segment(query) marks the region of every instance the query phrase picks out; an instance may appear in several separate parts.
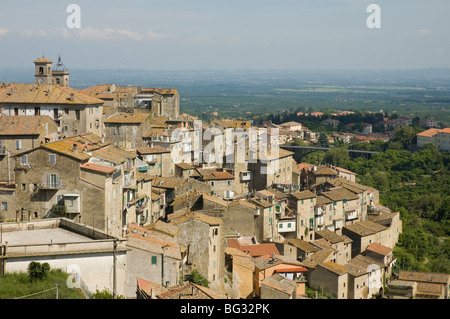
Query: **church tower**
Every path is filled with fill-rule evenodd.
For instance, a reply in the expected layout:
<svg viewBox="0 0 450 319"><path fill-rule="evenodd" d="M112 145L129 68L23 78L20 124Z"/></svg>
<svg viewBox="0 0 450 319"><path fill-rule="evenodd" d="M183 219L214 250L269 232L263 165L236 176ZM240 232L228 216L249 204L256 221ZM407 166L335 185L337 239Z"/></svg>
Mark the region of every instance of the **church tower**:
<svg viewBox="0 0 450 319"><path fill-rule="evenodd" d="M53 79L53 84L69 87L69 72L66 66L62 63L61 58L59 55L57 64L53 67L52 73Z"/></svg>
<svg viewBox="0 0 450 319"><path fill-rule="evenodd" d="M46 56L42 56L42 57L34 61L35 67L35 80L37 84L52 84L52 71L51 66L53 62L45 57Z"/></svg>

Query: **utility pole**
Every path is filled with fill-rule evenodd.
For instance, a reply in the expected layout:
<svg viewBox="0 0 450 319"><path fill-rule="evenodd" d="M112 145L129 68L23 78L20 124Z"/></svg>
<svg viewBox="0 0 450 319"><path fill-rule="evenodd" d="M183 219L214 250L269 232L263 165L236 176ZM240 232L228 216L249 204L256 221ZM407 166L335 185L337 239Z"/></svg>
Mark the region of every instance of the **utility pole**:
<svg viewBox="0 0 450 319"><path fill-rule="evenodd" d="M113 299L116 299L116 272L117 248L117 244L116 239L114 239L113 244Z"/></svg>

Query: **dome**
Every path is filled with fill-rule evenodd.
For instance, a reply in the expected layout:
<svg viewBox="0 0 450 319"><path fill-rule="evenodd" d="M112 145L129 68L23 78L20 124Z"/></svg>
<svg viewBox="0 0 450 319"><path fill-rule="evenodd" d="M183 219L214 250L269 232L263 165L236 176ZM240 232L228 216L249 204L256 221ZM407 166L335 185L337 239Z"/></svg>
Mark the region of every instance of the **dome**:
<svg viewBox="0 0 450 319"><path fill-rule="evenodd" d="M57 64L54 66L52 70L55 71L68 71L67 67L62 63L61 58L60 56L59 56Z"/></svg>

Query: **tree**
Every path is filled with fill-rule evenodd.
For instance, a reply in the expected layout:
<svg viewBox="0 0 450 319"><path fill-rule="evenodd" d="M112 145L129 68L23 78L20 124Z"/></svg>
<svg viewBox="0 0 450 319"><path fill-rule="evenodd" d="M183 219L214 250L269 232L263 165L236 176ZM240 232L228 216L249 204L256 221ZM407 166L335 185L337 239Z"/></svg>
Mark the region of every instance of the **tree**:
<svg viewBox="0 0 450 319"><path fill-rule="evenodd" d="M191 273L186 275L185 278L185 280L202 286L209 287L209 281L198 271L194 269Z"/></svg>
<svg viewBox="0 0 450 319"><path fill-rule="evenodd" d="M338 166L344 167L348 165L345 165L350 161L349 150L343 147L335 147L337 148L332 148L326 152L324 157L324 161L333 165Z"/></svg>
<svg viewBox="0 0 450 319"><path fill-rule="evenodd" d="M321 133L319 136L318 140L318 144L322 147L329 147L329 142L326 134L325 133Z"/></svg>

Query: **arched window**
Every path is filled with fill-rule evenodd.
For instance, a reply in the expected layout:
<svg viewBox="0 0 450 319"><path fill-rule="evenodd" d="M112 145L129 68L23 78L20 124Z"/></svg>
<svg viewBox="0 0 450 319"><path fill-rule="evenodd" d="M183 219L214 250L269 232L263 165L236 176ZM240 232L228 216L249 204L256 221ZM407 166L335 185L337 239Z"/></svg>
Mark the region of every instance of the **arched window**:
<svg viewBox="0 0 450 319"><path fill-rule="evenodd" d="M43 73L43 67L39 67L39 74L42 75Z"/></svg>

